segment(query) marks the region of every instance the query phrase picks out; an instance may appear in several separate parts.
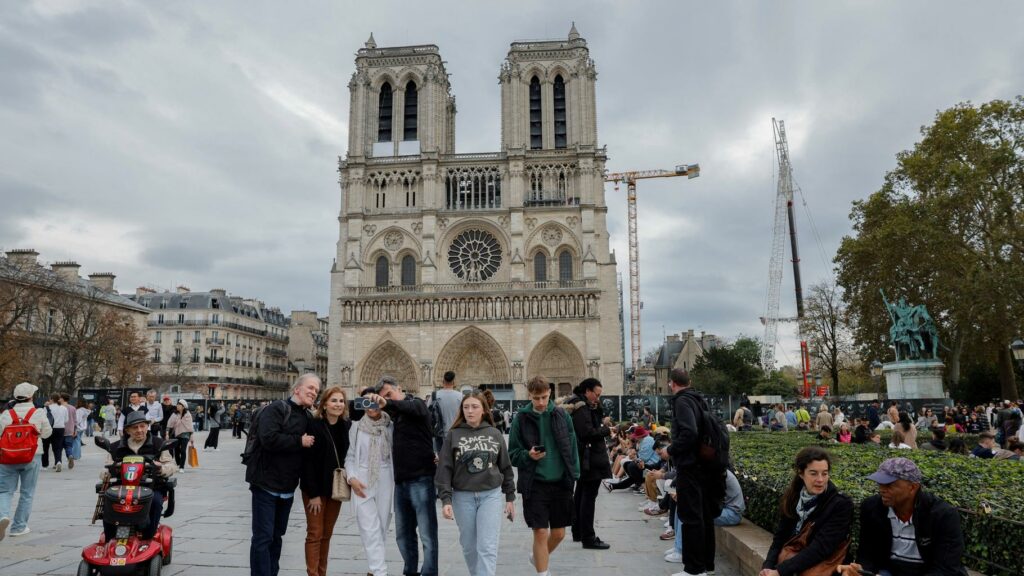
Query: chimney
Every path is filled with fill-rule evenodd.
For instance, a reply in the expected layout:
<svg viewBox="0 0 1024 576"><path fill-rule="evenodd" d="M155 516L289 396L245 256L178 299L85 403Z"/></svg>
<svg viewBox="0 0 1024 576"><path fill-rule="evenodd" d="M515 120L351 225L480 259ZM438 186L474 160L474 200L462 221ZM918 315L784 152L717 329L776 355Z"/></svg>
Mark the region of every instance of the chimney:
<svg viewBox="0 0 1024 576"><path fill-rule="evenodd" d="M183 285L179 285L176 289L177 294L185 294L190 292L191 291L189 287Z"/></svg>
<svg viewBox="0 0 1024 576"><path fill-rule="evenodd" d="M291 321L293 325L317 328L317 317L315 311L305 311L299 310L297 311L292 311L291 316Z"/></svg>
<svg viewBox="0 0 1024 576"><path fill-rule="evenodd" d="M107 272L102 272L100 273L94 273L89 275L89 279L92 286L105 292L114 292L114 281L116 277L113 273Z"/></svg>
<svg viewBox="0 0 1024 576"><path fill-rule="evenodd" d="M150 288L142 286L138 286L136 290L136 297L140 297L147 294L153 294L157 292Z"/></svg>
<svg viewBox="0 0 1024 576"><path fill-rule="evenodd" d="M33 249L15 249L6 252L7 257L17 268L24 269L36 265L39 253Z"/></svg>
<svg viewBox="0 0 1024 576"><path fill-rule="evenodd" d="M65 282L74 283L80 279L78 273L80 266L77 262L71 261L62 261L60 262L56 262L51 265L51 269Z"/></svg>
<svg viewBox="0 0 1024 576"><path fill-rule="evenodd" d="M667 342L679 342L680 340L680 336L678 335L672 334L667 336Z"/></svg>
<svg viewBox="0 0 1024 576"><path fill-rule="evenodd" d="M210 290L210 294L217 297L224 298L226 297L226 290L221 288L215 288Z"/></svg>

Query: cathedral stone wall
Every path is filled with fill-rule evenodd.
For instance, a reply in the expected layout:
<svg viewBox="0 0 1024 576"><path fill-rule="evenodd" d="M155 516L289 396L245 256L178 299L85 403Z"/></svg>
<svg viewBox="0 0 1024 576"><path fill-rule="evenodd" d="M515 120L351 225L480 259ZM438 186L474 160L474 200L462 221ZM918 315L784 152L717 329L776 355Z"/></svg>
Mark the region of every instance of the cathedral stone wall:
<svg viewBox="0 0 1024 576"><path fill-rule="evenodd" d="M614 256L609 252L603 184L606 150L597 147L593 97L596 74L586 43L573 29L567 41L513 43L499 76L502 87L502 151L454 154L455 105L437 46L378 48L372 37L357 55L351 91L349 153L339 164L342 199L336 260L332 273L328 382L355 389L372 384L383 374L395 375L408 390L424 393L437 387L445 370L455 370L460 385L512 385L517 397L525 397L525 381L541 373L564 389L591 375L601 379L608 393L621 393L623 376L622 327Z"/></svg>

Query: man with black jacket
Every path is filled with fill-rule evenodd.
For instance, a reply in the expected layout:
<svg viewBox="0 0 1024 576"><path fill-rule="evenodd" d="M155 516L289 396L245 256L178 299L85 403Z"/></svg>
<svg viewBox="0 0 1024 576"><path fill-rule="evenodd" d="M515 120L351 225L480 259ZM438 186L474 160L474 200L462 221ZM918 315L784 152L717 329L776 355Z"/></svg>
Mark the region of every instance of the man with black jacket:
<svg viewBox="0 0 1024 576"><path fill-rule="evenodd" d="M715 548L714 519L718 517L723 506L725 490L725 470L711 463L703 462L698 458L698 443L701 436L700 424L703 413L709 410L706 402L700 394L692 389L687 371L674 368L669 375L669 383L672 391L673 421L669 451L677 471L675 483L677 494L686 495L677 499L677 512L681 523L683 552L684 576L703 576L706 572L714 570Z"/></svg>
<svg viewBox="0 0 1024 576"><path fill-rule="evenodd" d="M611 434L611 429L604 420L603 410L599 399L602 392L601 382L595 378L586 378L575 388L573 398L563 406L571 415L578 446L580 465L580 476L576 483L574 495L574 514L572 526L573 542L581 542L584 549L607 549L611 546L595 535L594 520L596 501L602 480L611 477L611 468L605 441Z"/></svg>
<svg viewBox="0 0 1024 576"><path fill-rule="evenodd" d="M320 379L315 374L304 374L295 381L290 399L274 401L258 413L256 427L255 452L247 464L246 477L252 496L252 537L250 551L250 568L252 576L277 576L283 538L303 466L303 451L313 446L314 437L306 433L310 418L309 410L315 403L321 384Z"/></svg>
<svg viewBox="0 0 1024 576"><path fill-rule="evenodd" d="M403 393L395 379L390 376L383 376L377 388L379 395L387 401L382 409L390 415L394 426L392 458L395 478L395 489L394 500L397 543L404 562L403 574L408 575L436 576L438 572L438 551L436 502L437 496L434 481L436 462L428 407L423 400ZM417 538L417 527L423 546L423 565L419 568L419 544Z"/></svg>
<svg viewBox="0 0 1024 576"><path fill-rule="evenodd" d="M966 576L967 572L961 564L964 545L958 512L946 502L921 489L923 476L913 461L905 458L891 458L883 462L875 473L867 478L878 483L879 494L865 499L860 506L860 536L856 563L840 567L841 576L859 576L859 570L894 576Z"/></svg>

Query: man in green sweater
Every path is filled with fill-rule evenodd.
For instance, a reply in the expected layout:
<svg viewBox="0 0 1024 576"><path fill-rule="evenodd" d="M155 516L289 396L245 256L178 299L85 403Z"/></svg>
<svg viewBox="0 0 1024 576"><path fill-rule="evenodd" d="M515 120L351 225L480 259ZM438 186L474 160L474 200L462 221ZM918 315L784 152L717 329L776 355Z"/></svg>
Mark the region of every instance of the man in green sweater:
<svg viewBox="0 0 1024 576"><path fill-rule="evenodd" d="M518 469L517 490L523 497L524 520L534 533L531 561L539 576L548 576L548 566L550 555L564 538L566 526L571 525L573 510L573 485L580 475L580 466L576 438L571 419L565 411L555 406L551 398L551 388L544 377L536 376L528 382L527 389L531 402L518 411L509 436L509 455L513 466Z"/></svg>

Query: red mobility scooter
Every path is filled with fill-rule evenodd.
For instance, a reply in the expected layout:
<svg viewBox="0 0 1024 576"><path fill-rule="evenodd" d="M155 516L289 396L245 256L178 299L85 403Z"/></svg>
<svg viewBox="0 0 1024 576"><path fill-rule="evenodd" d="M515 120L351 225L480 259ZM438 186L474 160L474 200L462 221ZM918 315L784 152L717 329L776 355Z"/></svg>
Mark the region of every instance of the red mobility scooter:
<svg viewBox="0 0 1024 576"><path fill-rule="evenodd" d="M115 538L109 539L103 533L98 542L84 547L77 576L141 574L148 576L159 576L162 566L171 563L173 545L172 528L160 522L152 539L144 539L143 535L149 524L153 499L161 493L166 494L166 506L161 516L168 517L173 514L176 479L163 477L153 462L153 457L146 455L126 455L119 461L105 438L96 438L96 444L113 455L115 462L106 466L110 480L96 485L99 500L94 518L102 518L104 523L116 526ZM176 440L170 440L161 444L157 452L169 449Z"/></svg>

